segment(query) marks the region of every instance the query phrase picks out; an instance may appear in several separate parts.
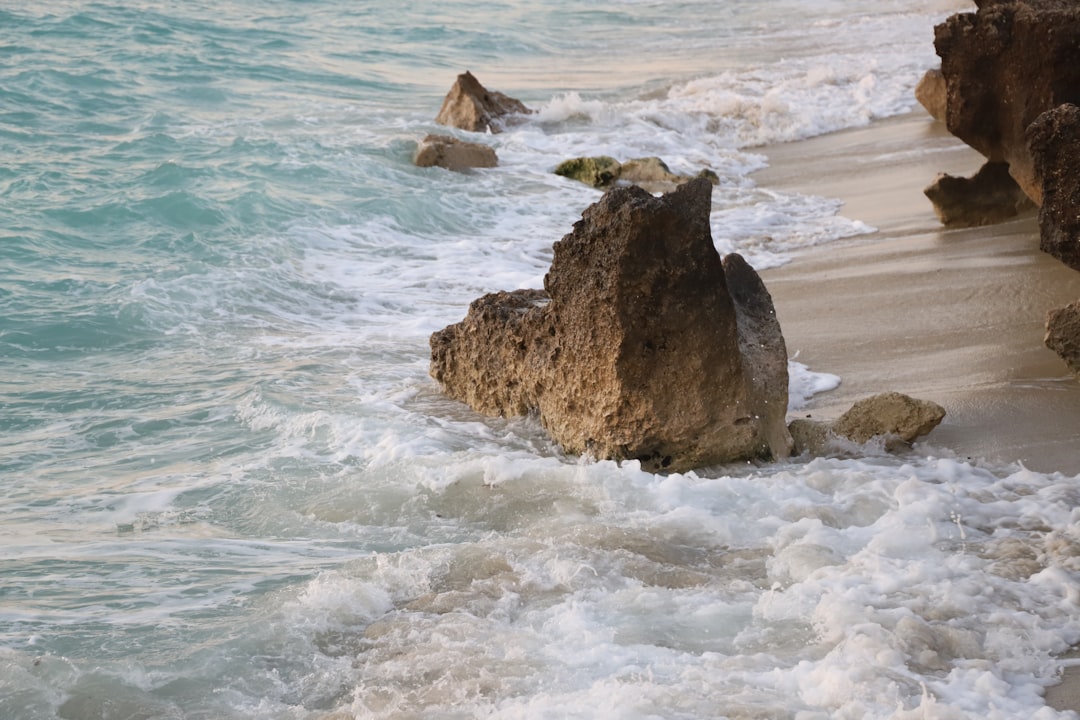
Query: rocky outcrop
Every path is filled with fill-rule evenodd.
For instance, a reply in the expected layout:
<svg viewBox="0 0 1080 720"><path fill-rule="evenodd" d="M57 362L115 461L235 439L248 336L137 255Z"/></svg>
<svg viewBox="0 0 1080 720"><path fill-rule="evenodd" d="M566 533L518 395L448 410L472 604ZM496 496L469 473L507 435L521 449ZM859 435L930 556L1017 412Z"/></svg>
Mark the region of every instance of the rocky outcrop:
<svg viewBox="0 0 1080 720"><path fill-rule="evenodd" d="M786 352L769 296L755 272L740 259L728 258L726 269L714 247L709 226L711 184L699 178L659 198L635 186L615 188L586 210L572 232L555 244L553 261L545 279L545 289L495 293L473 302L465 319L432 335L431 373L447 394L488 415L516 415L534 411L555 440L571 453L589 453L599 458L638 459L647 470L681 471L701 466L769 455L785 457L791 442L784 425L787 397Z"/></svg>
<svg viewBox="0 0 1080 720"><path fill-rule="evenodd" d="M414 164L420 167L429 167L436 166L451 170L458 171L474 168L488 168L497 166L497 156L493 148L483 144L466 142L450 136L440 135L427 135L418 145L414 158Z"/></svg>
<svg viewBox="0 0 1080 720"><path fill-rule="evenodd" d="M888 449L904 446L929 433L942 421L946 413L940 405L929 401L918 400L897 392L888 392L858 401L845 413L831 424L807 419L796 419L788 426L794 442L794 453L822 454L830 438L841 438L860 445L876 438L884 438Z"/></svg>
<svg viewBox="0 0 1080 720"><path fill-rule="evenodd" d="M927 71L917 84L915 90L915 98L933 118L940 122L946 122L947 93L945 79L940 69L932 69Z"/></svg>
<svg viewBox="0 0 1080 720"><path fill-rule="evenodd" d="M555 174L582 182L597 188L606 188L616 185L636 185L654 193L671 191L676 187L697 177L706 178L713 184L719 184L719 179L716 173L706 168L701 171L695 176L686 176L673 173L664 161L657 157L649 157L632 159L622 163L608 156L570 158L555 168Z"/></svg>
<svg viewBox="0 0 1080 720"><path fill-rule="evenodd" d="M931 185L924 189L924 193L933 203L935 212L943 225L951 227L971 227L1001 222L1035 206L1010 175L1008 165L1003 162L987 162L975 175L969 178L940 174Z"/></svg>
<svg viewBox="0 0 1080 720"><path fill-rule="evenodd" d="M1064 104L1043 114L1028 127L1027 136L1036 174L1042 188L1043 202L1039 215L1041 249L1075 269L1080 270L1080 108L1072 104Z"/></svg>
<svg viewBox="0 0 1080 720"><path fill-rule="evenodd" d="M454 85L448 93L438 114L435 119L437 123L469 131L498 133L502 131L509 119L516 115L527 114L533 112L518 100L507 96L499 92L487 90L469 71L458 76Z"/></svg>
<svg viewBox="0 0 1080 720"><path fill-rule="evenodd" d="M1080 377L1080 301L1076 301L1064 307L1050 311L1047 317L1045 342L1046 346L1055 352L1065 361L1071 372Z"/></svg>
<svg viewBox="0 0 1080 720"><path fill-rule="evenodd" d="M1003 0L980 2L978 12L956 14L935 28L935 44L947 90L947 124L948 130L992 161L1008 163L1010 174L1035 204L1042 204L1042 188L1037 179L1025 136L1026 129L1039 115L1064 103L1080 103L1080 6L1070 0Z"/></svg>

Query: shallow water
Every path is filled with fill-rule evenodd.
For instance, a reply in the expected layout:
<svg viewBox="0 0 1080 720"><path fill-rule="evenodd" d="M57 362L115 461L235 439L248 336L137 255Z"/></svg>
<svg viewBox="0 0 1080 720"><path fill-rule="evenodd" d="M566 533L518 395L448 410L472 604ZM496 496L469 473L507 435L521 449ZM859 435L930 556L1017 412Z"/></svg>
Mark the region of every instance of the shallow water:
<svg viewBox="0 0 1080 720"><path fill-rule="evenodd" d="M400 3L391 7L320 0L277 7L247 2L162 4L50 2L0 13L0 215L0 472L0 718L679 717L1055 717L1038 695L1060 666L1052 655L1078 640L1074 478L958 461L929 445L904 458L827 459L664 476L563 455L532 419L485 419L442 397L427 375L429 333L461 318L470 299L491 290L539 286L557 241L599 193L550 174L557 162L578 154L661 155L676 172L717 171L712 231L720 252L741 251L759 268L786 262L795 249L868 231L830 200L759 188L747 176L764 162L754 147L871 122L910 109L913 83L934 61L931 25L960 3L692 2ZM457 73L468 67L486 84L520 98L539 112L500 136L461 136L495 146L501 167L465 175L414 167L409 159ZM827 369L795 366L794 402L835 384Z"/></svg>

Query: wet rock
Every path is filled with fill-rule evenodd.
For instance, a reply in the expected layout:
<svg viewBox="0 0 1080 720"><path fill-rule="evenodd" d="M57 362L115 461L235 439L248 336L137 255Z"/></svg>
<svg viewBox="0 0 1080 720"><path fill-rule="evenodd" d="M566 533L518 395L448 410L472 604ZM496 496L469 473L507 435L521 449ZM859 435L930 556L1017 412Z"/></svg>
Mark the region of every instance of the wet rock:
<svg viewBox="0 0 1080 720"><path fill-rule="evenodd" d="M436 166L457 171L473 168L488 168L497 166L497 156L493 148L483 144L467 142L446 135L427 135L418 145L413 162L420 167L429 167Z"/></svg>
<svg viewBox="0 0 1080 720"><path fill-rule="evenodd" d="M1063 307L1048 312L1046 327L1047 331L1044 341L1047 347L1054 351L1063 359L1074 374L1080 377L1080 300Z"/></svg>
<svg viewBox="0 0 1080 720"><path fill-rule="evenodd" d="M831 425L831 432L860 444L879 436L894 436L909 443L933 430L942 420L946 413L941 406L933 402L915 399L897 392L888 392L861 400Z"/></svg>
<svg viewBox="0 0 1080 720"><path fill-rule="evenodd" d="M1037 177L1042 187L1043 202L1039 215L1041 249L1075 269L1080 270L1080 108L1072 104L1064 104L1042 114L1028 128L1027 135Z"/></svg>
<svg viewBox="0 0 1080 720"><path fill-rule="evenodd" d="M688 182L696 177L708 179L714 185L719 184L719 176L707 167L693 177L675 174L660 157L635 158L621 163L617 160L608 156L570 158L555 168L555 174L579 181L597 188L605 188L615 185L636 185L652 193L669 192L679 185Z"/></svg>
<svg viewBox="0 0 1080 720"><path fill-rule="evenodd" d="M472 303L466 320L433 334L431 373L446 393L487 414L514 415L535 411L553 438L571 453L588 453L600 458L639 459L645 469L674 471L786 452L791 445L781 419L786 409L786 357L771 301L753 270L738 260L729 260L738 298L733 300L725 268L713 244L709 226L711 184L699 178L659 198L635 186L615 188L585 211L572 232L554 245L554 259L545 279L545 289L491 294ZM775 372L775 358L785 357L782 377Z"/></svg>
<svg viewBox="0 0 1080 720"><path fill-rule="evenodd" d="M994 162L1007 162L1011 176L1037 205L1042 203L1042 194L1025 137L1026 128L1041 114L1064 103L1080 103L1080 6L1070 0L1014 0L1010 2L981 2L976 13L957 13L935 28L935 47L942 60L942 71L946 85L947 113L946 121L949 131Z"/></svg>
<svg viewBox="0 0 1080 720"><path fill-rule="evenodd" d="M931 185L924 189L924 193L932 202L936 213L942 224L951 227L971 227L1001 222L1035 206L1009 174L1008 164L1001 162L987 162L974 176L967 178L943 174L939 175Z"/></svg>
<svg viewBox="0 0 1080 720"><path fill-rule="evenodd" d="M927 71L917 84L915 90L916 100L924 107L931 117L940 122L946 122L947 95L945 79L940 69L932 69Z"/></svg>
<svg viewBox="0 0 1080 720"><path fill-rule="evenodd" d="M502 131L509 119L516 115L527 114L533 112L519 100L507 96L499 92L486 89L469 71L457 76L456 82L446 96L439 112L435 119L437 123L470 131L498 133Z"/></svg>
<svg viewBox="0 0 1080 720"><path fill-rule="evenodd" d="M621 164L616 160L608 156L597 156L576 158L564 161L557 166L554 172L558 175L582 182L593 187L602 188L610 186L619 178L621 171Z"/></svg>
<svg viewBox="0 0 1080 720"><path fill-rule="evenodd" d="M800 418L792 421L788 426L789 433L793 442L792 453L796 455L808 454L812 456L824 454L826 444L830 436L830 429L827 423L810 419Z"/></svg>

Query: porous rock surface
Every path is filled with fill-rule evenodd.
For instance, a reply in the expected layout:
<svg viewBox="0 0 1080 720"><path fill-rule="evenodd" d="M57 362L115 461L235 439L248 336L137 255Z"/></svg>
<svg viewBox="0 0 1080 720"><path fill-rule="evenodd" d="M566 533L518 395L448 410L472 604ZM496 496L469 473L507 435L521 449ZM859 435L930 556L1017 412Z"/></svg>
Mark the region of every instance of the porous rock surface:
<svg viewBox="0 0 1080 720"><path fill-rule="evenodd" d="M1063 359L1074 374L1080 377L1080 299L1064 307L1050 311L1047 317L1045 342L1046 346L1055 352Z"/></svg>
<svg viewBox="0 0 1080 720"><path fill-rule="evenodd" d="M1080 108L1072 104L1064 104L1042 114L1029 126L1027 134L1037 176L1041 184L1043 195L1043 202L1039 212L1040 248L1074 269L1080 270Z"/></svg>
<svg viewBox="0 0 1080 720"><path fill-rule="evenodd" d="M845 413L833 423L801 418L792 421L788 427L794 443L793 451L797 454L807 453L814 455L823 453L829 440L833 438L842 438L858 444L863 444L874 438L885 438L887 442L886 448L890 450L905 446L918 438L931 432L945 417L946 412L941 406L930 401L919 400L897 392L887 392L858 401Z"/></svg>
<svg viewBox="0 0 1080 720"><path fill-rule="evenodd" d="M469 71L458 75L453 86L446 96L439 112L435 119L437 123L469 131L498 133L502 131L509 118L515 115L532 113L532 111L520 101L498 92L486 89Z"/></svg>
<svg viewBox="0 0 1080 720"><path fill-rule="evenodd" d="M927 71L917 84L915 90L916 100L921 104L931 117L940 122L946 122L947 95L945 78L940 69L935 68Z"/></svg>
<svg viewBox="0 0 1080 720"><path fill-rule="evenodd" d="M946 123L949 131L994 162L1006 162L1013 177L1035 204L1042 204L1042 188L1036 177L1025 135L1026 128L1041 114L1064 103L1080 103L1080 5L1072 0L981 0L977 12L955 14L935 28L935 46L945 80L947 103Z"/></svg>
<svg viewBox="0 0 1080 720"><path fill-rule="evenodd" d="M460 171L472 168L488 168L497 166L498 160L494 149L484 144L467 142L450 136L429 134L418 144L413 163L420 167L429 167L436 166L455 171Z"/></svg>
<svg viewBox="0 0 1080 720"><path fill-rule="evenodd" d="M464 320L431 335L431 373L448 395L490 415L517 415L535 411L552 437L570 452L615 459L639 459L645 469L674 471L769 455L785 457L791 445L784 422L787 399L786 351L769 295L753 270L740 259L728 258L728 271L714 247L709 226L711 183L698 178L659 198L634 186L615 188L586 210L571 232L554 245L554 257L543 289L494 293L473 301Z"/></svg>
<svg viewBox="0 0 1080 720"><path fill-rule="evenodd" d="M1001 222L1033 207L1033 203L1010 175L1008 164L1003 162L987 162L975 175L969 178L940 174L933 183L924 189L924 193L932 202L936 214L943 225L951 227L971 227Z"/></svg>

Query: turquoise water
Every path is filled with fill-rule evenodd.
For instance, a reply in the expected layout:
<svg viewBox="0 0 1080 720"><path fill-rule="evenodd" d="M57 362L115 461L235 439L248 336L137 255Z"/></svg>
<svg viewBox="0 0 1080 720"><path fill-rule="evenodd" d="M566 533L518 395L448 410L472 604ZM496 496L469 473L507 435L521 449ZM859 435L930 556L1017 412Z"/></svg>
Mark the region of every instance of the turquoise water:
<svg viewBox="0 0 1080 720"><path fill-rule="evenodd" d="M786 262L795 249L868 231L830 200L757 188L748 173L764 164L754 147L867 123L910 109L913 83L932 62L931 25L958 3L739 2L365 3L324 0L272 4L230 0L178 3L46 2L0 12L0 695L0 718L686 717L889 717L939 706L965 717L1051 717L1037 694L1058 668L1051 656L1080 635L1069 598L1070 479L926 457L813 462L665 477L562 455L532 419L485 419L442 397L427 375L429 333L461 318L470 299L492 290L539 285L555 242L598 194L550 173L558 161L577 154L662 155L677 172L718 171L712 228L719 251L740 250L760 267ZM457 73L466 70L539 111L502 136L459 135L495 146L501 166L467 175L413 167L411 157ZM1055 528L1062 557L1031 579L994 574L999 543L1034 543L1002 508L1022 496L1025 521ZM942 665L920 663L899 617L937 631ZM927 608L952 603L959 610L946 618ZM984 554L958 552L959 537Z"/></svg>

